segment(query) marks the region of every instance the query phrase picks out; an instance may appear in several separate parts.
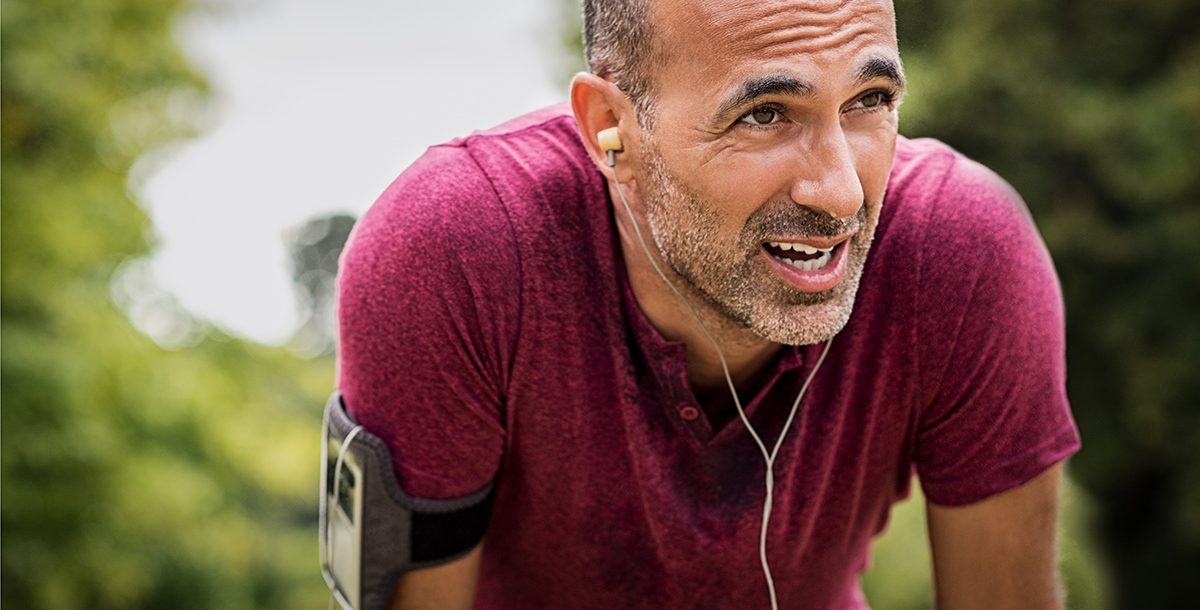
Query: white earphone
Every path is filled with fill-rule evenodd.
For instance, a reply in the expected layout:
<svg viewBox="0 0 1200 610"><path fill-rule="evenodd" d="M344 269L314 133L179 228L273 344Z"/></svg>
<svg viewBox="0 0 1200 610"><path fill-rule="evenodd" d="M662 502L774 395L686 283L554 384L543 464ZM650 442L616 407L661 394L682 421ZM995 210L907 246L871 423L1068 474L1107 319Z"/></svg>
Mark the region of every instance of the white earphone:
<svg viewBox="0 0 1200 610"><path fill-rule="evenodd" d="M766 466L765 483L766 494L760 536L760 562L768 588L772 610L778 610L778 603L773 579L766 555L766 544L769 520L772 506L774 481L773 466L776 457L809 386L825 359L832 344L832 338L828 340L814 367L801 387L779 437L771 451L768 451L760 436L750 423L745 413L730 374L726 360L720 346L705 326L695 309L667 278L650 252L615 173L616 153L624 151L618 129L614 126L596 133L599 148L605 153L608 166L614 170L613 181L624 209L632 225L639 244L651 265L665 284L685 306L717 353L726 380L740 419L760 449Z"/></svg>

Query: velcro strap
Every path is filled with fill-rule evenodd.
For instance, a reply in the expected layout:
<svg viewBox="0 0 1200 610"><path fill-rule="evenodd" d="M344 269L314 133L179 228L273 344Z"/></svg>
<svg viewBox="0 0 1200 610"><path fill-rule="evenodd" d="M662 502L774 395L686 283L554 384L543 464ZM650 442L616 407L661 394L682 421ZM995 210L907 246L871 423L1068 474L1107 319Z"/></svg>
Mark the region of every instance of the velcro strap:
<svg viewBox="0 0 1200 610"><path fill-rule="evenodd" d="M486 531L493 503L494 481L477 491L459 498L434 500L413 497L403 491L397 481L390 452L383 440L361 428L347 412L339 393L334 393L326 407L322 473L323 479L320 518L322 564L328 582L342 605L357 610L388 609L396 579L405 572L449 562L464 555L480 543ZM341 476L335 476L340 456L342 464ZM358 509L351 497L361 499Z"/></svg>

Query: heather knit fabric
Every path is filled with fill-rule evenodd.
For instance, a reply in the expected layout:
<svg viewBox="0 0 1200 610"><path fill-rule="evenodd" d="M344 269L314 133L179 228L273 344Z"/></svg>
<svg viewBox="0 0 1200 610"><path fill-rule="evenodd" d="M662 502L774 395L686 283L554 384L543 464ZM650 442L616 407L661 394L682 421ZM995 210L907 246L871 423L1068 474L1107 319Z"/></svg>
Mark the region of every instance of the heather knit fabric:
<svg viewBox="0 0 1200 610"><path fill-rule="evenodd" d="M605 182L585 153L568 108L558 105L430 150L392 184L359 223L343 259L339 287L339 385L351 414L389 444L402 488L413 496L440 499L462 496L496 480L495 504L485 540L477 604L481 608L768 608L767 591L757 556L765 470L758 449L738 419L713 427L687 384L684 345L664 339L640 311L629 285ZM1024 483L1079 448L1066 397L1062 300L1052 263L1021 201L997 176L935 141L900 139L882 215L852 316L817 374L778 458L768 551L782 608L865 608L858 582L871 540L886 524L890 505L906 496L914 469L929 500L950 505L971 503ZM743 397L750 419L769 441L778 435L797 391L823 346L784 347L758 390Z"/></svg>

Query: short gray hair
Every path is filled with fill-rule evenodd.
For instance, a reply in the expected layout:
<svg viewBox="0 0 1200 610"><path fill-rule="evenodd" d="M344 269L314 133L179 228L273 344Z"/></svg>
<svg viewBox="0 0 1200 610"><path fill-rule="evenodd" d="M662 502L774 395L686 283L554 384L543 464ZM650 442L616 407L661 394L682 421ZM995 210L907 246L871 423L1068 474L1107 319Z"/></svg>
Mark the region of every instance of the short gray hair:
<svg viewBox="0 0 1200 610"><path fill-rule="evenodd" d="M651 0L582 0L584 53L590 71L597 76L608 77L633 100L639 123L646 127L651 123L654 108L650 75L651 60L655 56L649 12Z"/></svg>

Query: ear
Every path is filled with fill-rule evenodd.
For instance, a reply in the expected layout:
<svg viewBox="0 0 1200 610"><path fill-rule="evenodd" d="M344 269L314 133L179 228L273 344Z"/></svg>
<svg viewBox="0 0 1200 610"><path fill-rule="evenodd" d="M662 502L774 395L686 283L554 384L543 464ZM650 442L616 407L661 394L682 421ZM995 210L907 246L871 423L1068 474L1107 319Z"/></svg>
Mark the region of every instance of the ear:
<svg viewBox="0 0 1200 610"><path fill-rule="evenodd" d="M629 99L613 82L590 73L582 72L575 75L570 85L570 101L583 143L596 166L608 179L627 183L633 179L632 167L636 162L636 146L638 130L635 112ZM609 167L606 153L600 148L597 133L612 127L617 127L625 151L617 154L623 163L618 163L615 176L613 168Z"/></svg>

